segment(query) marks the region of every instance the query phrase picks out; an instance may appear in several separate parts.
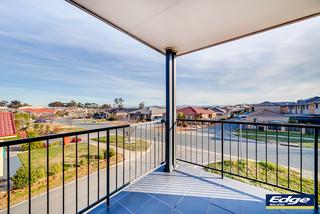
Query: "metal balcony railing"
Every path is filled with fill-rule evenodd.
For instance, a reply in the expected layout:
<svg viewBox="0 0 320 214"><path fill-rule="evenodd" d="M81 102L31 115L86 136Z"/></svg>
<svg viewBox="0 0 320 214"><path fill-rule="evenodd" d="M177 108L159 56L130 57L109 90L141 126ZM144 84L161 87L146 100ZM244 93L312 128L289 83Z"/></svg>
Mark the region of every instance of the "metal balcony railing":
<svg viewBox="0 0 320 214"><path fill-rule="evenodd" d="M177 160L204 167L208 170L221 173L222 178L226 175L243 179L262 185L271 186L280 190L289 192L315 195L315 207L318 208L318 152L319 134L320 126L314 125L292 124L258 123L227 121L197 120L178 119L177 124L176 151ZM311 183L313 187L303 188Z"/></svg>
<svg viewBox="0 0 320 214"><path fill-rule="evenodd" d="M118 126L60 134L4 142L0 143L0 147L5 149L6 159L6 188L1 194L2 205L0 209L0 213L8 213L12 212L27 213L37 212L46 213L83 213L104 200L109 204L110 197L122 189L135 179L160 166L164 161L164 123L158 122L144 123ZM11 154L16 152L24 147L24 152L18 152L18 156L22 160L22 164L16 172L12 172ZM36 202L42 197L46 203Z"/></svg>

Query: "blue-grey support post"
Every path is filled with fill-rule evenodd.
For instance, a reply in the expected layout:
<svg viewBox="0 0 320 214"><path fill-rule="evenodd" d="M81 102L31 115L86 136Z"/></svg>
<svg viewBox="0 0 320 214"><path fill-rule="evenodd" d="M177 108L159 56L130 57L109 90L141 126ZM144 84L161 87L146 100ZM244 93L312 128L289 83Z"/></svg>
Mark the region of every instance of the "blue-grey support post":
<svg viewBox="0 0 320 214"><path fill-rule="evenodd" d="M166 159L165 172L171 172L174 168L176 164L175 149L176 124L176 67L175 63L176 53L169 49L166 52L166 125L165 129L166 149L165 159Z"/></svg>

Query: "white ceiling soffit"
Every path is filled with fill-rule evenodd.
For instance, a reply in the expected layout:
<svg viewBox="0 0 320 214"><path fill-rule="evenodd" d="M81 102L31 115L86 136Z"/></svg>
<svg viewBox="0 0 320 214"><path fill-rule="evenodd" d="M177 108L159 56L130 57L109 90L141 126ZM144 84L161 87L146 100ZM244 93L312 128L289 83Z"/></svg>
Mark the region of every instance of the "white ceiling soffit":
<svg viewBox="0 0 320 214"><path fill-rule="evenodd" d="M66 0L69 2L103 21L124 32L141 42L158 51L164 54L166 49L170 48L176 51L177 55L181 55L258 33L267 30L278 27L315 16L320 15L320 0Z"/></svg>

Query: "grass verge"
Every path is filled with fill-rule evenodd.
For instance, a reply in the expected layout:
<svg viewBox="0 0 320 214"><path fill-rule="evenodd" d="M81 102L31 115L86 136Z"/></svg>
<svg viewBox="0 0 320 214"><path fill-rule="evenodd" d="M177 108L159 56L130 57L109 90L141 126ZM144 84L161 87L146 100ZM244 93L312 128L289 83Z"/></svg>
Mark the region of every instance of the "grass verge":
<svg viewBox="0 0 320 214"><path fill-rule="evenodd" d="M258 181L253 181L226 173L224 173L224 176L236 180L266 189L284 194L287 193L292 193L292 192L276 187L261 183L259 181L266 182L274 185L278 184L278 186L284 187L288 188L288 183L291 190L292 189L300 192L300 172L290 169L289 174L291 179L288 179L288 168L281 166L278 167L278 182L277 179L277 171L276 164L263 162L258 162L256 167L256 162L252 161L248 161L248 165L247 166L246 161L242 160L241 161L233 160L230 163L230 160L226 160L224 163L224 171L230 172L230 169L232 173L258 180ZM314 186L314 181L310 178L302 177L301 190L305 193L313 194ZM221 162L207 164L209 165L207 166L218 169L221 169ZM210 169L204 169L207 171L213 173L217 173L217 171Z"/></svg>

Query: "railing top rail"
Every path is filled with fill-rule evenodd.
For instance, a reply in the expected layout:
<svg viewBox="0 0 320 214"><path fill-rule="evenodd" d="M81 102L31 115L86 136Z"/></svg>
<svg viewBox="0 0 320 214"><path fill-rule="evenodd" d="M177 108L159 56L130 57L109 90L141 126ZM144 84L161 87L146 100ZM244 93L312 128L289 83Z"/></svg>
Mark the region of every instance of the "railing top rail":
<svg viewBox="0 0 320 214"><path fill-rule="evenodd" d="M84 130L83 131L69 132L65 133L48 135L30 138L13 140L9 141L0 142L0 147L2 147L10 145L17 145L25 143L40 141L66 137L85 134L91 133L104 131L117 129L122 128L127 128L131 126L128 124L125 125L122 125L106 127L94 129Z"/></svg>
<svg viewBox="0 0 320 214"><path fill-rule="evenodd" d="M66 137L72 136L85 134L99 132L118 129L131 127L145 125L152 124L163 123L160 121L155 121L151 122L141 123L129 124L114 126L112 126L94 129L84 130L82 131L70 132L58 134L54 134L50 135L36 137L30 138L13 140L9 141L0 142L0 147L15 145L19 145L24 143L40 141Z"/></svg>
<svg viewBox="0 0 320 214"><path fill-rule="evenodd" d="M320 125L299 124L283 123L270 123L254 122L236 121L218 120L208 120L204 119L199 120L189 119L177 119L178 121L195 122L204 122L208 123L233 124L239 124L252 125L256 125L271 126L271 125L275 126L292 127L305 128L309 128L320 129Z"/></svg>

